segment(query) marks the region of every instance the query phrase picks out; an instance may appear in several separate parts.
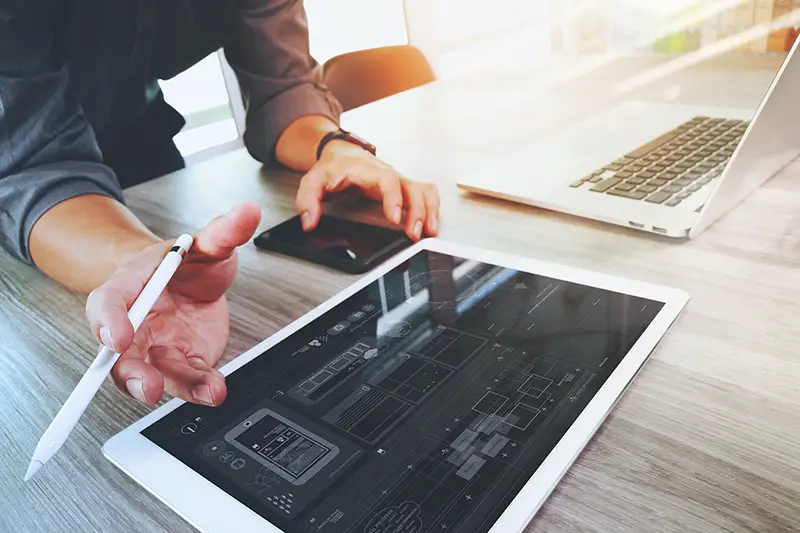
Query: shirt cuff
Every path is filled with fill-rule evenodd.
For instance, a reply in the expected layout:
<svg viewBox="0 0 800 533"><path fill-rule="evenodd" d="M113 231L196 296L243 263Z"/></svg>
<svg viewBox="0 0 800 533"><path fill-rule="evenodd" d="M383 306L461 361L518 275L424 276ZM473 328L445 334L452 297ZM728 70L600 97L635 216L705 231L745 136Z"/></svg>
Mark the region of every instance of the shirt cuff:
<svg viewBox="0 0 800 533"><path fill-rule="evenodd" d="M275 160L274 149L280 136L287 127L300 117L312 115L323 115L338 124L342 110L341 104L335 98L323 85L315 83L304 83L287 90L272 99L256 112L248 115L244 137L245 144L250 154L262 163L271 163Z"/></svg>
<svg viewBox="0 0 800 533"><path fill-rule="evenodd" d="M29 238L35 224L49 209L62 202L82 195L100 195L112 198L124 204L124 199L121 189L114 187L112 183L86 177L76 177L58 180L40 192L36 197L31 199L21 228L20 242L21 246L22 260L33 265L33 261L30 254ZM111 181L116 184L116 178L111 174Z"/></svg>

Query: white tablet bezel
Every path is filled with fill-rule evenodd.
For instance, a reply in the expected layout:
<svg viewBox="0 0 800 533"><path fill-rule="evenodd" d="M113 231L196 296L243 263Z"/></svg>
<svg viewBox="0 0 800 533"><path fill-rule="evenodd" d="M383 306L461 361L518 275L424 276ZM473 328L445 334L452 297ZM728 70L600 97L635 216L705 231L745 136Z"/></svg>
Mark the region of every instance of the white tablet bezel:
<svg viewBox="0 0 800 533"><path fill-rule="evenodd" d="M330 299L221 368L223 374L228 375L421 251L428 250L617 292L661 302L665 305L600 389L492 527L489 533L522 532L604 420L688 301L688 295L679 290L618 277L504 254L434 239L426 239L405 250ZM173 399L107 441L102 450L109 460L203 533L226 533L230 531L248 531L270 533L285 533L140 434L142 430L183 404L183 400Z"/></svg>

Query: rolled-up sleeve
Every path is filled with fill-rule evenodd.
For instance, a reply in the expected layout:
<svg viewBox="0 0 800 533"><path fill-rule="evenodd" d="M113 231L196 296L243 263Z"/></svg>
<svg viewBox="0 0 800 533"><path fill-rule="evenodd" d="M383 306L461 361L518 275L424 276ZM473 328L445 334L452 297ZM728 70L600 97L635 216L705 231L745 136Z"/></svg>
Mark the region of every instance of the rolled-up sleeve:
<svg viewBox="0 0 800 533"><path fill-rule="evenodd" d="M298 118L308 115L323 115L338 123L342 106L321 82L320 66L310 54L307 20L302 0L244 0L237 3L236 29L225 42L225 55L239 81L247 112L245 143L252 156L263 162L272 162L275 144L285 128Z"/></svg>
<svg viewBox="0 0 800 533"><path fill-rule="evenodd" d="M53 61L51 16L42 13L57 13L56 3L51 0L23 0L0 5L0 247L20 260L31 263L28 241L33 226L42 215L58 203L77 196L92 194L102 195L123 201L121 188L112 170L102 163L102 155L90 125L84 116L77 100L70 92L68 72Z"/></svg>

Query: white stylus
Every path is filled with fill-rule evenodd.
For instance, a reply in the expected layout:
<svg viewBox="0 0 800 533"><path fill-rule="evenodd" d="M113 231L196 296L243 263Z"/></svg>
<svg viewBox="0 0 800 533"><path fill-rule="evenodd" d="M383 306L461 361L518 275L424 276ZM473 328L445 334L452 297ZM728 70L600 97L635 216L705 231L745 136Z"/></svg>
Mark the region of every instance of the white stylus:
<svg viewBox="0 0 800 533"><path fill-rule="evenodd" d="M24 478L27 482L61 447L110 372L120 355L107 347L103 347L62 407L38 443ZM153 274L128 311L128 317L135 331L137 330L167 285L192 245L193 239L191 235L185 234L180 236Z"/></svg>

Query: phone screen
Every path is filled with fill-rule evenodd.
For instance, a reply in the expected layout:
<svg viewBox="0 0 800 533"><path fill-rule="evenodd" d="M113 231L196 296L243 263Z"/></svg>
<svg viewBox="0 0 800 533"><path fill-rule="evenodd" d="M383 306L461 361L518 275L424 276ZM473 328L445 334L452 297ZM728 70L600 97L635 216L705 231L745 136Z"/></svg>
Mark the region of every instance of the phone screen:
<svg viewBox="0 0 800 533"><path fill-rule="evenodd" d="M343 219L323 214L317 227L309 232L303 231L299 215L261 234L256 240L256 245L262 248L286 253L322 262L331 266L340 267L345 263L359 266L363 270L412 244L402 231Z"/></svg>

